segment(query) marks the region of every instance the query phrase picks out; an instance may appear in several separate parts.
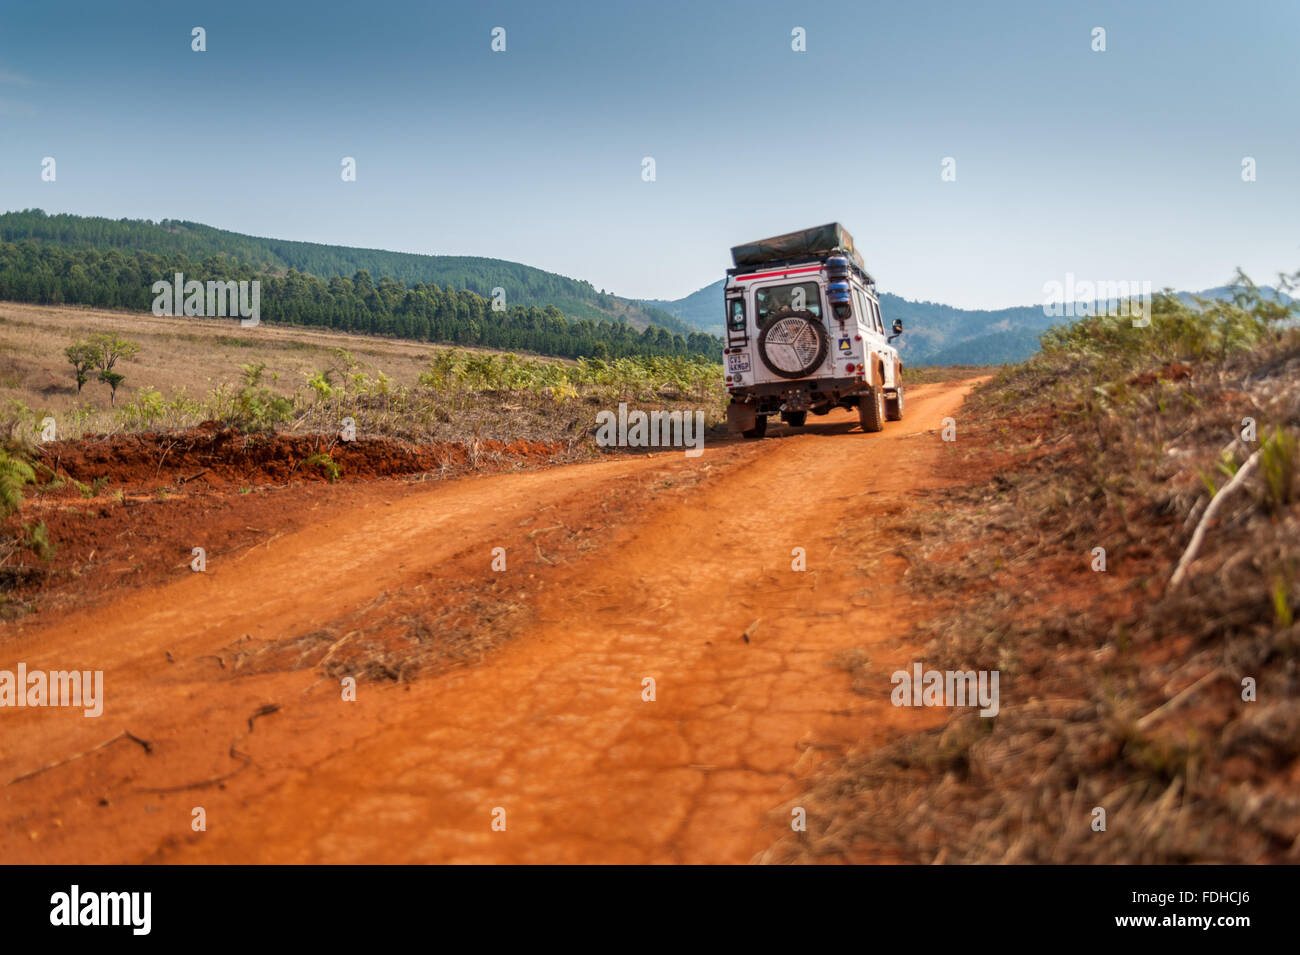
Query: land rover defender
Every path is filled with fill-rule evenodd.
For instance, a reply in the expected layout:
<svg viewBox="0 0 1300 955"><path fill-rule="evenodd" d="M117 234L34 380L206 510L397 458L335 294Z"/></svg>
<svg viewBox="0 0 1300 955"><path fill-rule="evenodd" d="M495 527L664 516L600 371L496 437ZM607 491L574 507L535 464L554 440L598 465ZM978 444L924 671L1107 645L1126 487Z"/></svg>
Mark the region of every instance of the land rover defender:
<svg viewBox="0 0 1300 955"><path fill-rule="evenodd" d="M748 438L761 438L766 432L768 417L775 414L792 427L803 427L807 414L824 415L835 407L857 408L862 431L879 432L886 420L901 420L903 413L902 361L891 342L902 333L901 319L892 324L893 335L886 336L874 283L844 226L834 223L732 247L734 267L727 270L724 286L725 313L724 374L729 396L728 425Z"/></svg>

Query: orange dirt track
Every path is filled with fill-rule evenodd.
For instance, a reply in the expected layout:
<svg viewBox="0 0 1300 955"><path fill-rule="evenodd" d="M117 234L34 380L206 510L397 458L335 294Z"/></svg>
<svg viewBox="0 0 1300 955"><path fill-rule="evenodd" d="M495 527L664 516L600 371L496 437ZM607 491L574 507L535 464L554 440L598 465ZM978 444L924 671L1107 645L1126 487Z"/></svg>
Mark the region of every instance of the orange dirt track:
<svg viewBox="0 0 1300 955"><path fill-rule="evenodd" d="M863 646L885 673L914 659L899 639L920 609L894 579L904 565L878 528L917 503L917 492L953 483L953 466L935 429L959 408L971 382L911 387L904 421L867 436L847 412L814 419L797 434L775 426L767 440L719 442L693 460L676 451L450 481L316 517L311 525L171 583L123 593L115 601L27 623L0 642L0 669L103 668L106 704L100 719L69 709L14 708L0 714L0 861L77 863L630 862L743 863L759 856L790 818L788 805L825 754L931 724L938 718L889 706L889 684L866 696L853 693L848 673L830 664L839 651ZM454 579L464 588L497 581L518 573L528 609L512 639L477 662L400 682L359 680L356 703L341 700L340 683L314 667L231 675L220 657L237 643L306 633L395 593ZM571 561L546 561L530 521L552 508L570 524L624 487L652 480L666 487ZM511 558L504 575L491 571L491 549L501 545ZM807 572L790 570L794 547L806 549ZM191 830L194 808L206 813L207 830ZM655 680L655 701L641 698L646 677ZM505 831L491 827L496 808L505 810Z"/></svg>

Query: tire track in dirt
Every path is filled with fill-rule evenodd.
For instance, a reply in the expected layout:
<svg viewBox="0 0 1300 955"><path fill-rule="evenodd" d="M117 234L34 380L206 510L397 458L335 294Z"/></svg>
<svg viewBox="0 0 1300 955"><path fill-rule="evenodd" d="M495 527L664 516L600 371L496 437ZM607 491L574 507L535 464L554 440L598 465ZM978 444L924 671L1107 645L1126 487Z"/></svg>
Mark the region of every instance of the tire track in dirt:
<svg viewBox="0 0 1300 955"><path fill-rule="evenodd" d="M1 666L102 666L112 705L100 721L54 710L9 710L0 759L0 858L26 861L307 862L745 862L767 845L782 818L770 815L819 764L825 744L847 746L919 726L916 712L902 724L883 687L879 699L854 695L846 673L828 664L838 651L867 644L902 663L911 658L897 639L914 608L891 578L899 569L888 538L846 534L845 514L887 516L908 507L915 490L944 484L942 443L930 431L961 405L968 383L910 388L907 419L874 436L858 433L847 413L814 420L804 433L709 448L701 459L668 454L458 481L365 513L347 512L246 554L235 564L32 630L0 646ZM431 568L468 549L481 548L485 579L491 546L519 539L520 524L547 507L593 506L614 486L651 477L668 488L587 558L543 570L529 607L533 618L517 638L479 664L397 686L361 684L357 703L341 703L337 684L300 671L220 681L161 661L197 659L248 635L298 634L385 591L428 583ZM127 741L10 787L3 780L109 738L123 728L156 743L153 756ZM238 741L249 768L223 783L178 793L142 792L217 777L236 768L232 743L248 716L272 699L283 705ZM709 480L673 494L673 482L711 468ZM208 832L189 831L192 807L207 811ZM793 547L807 550L807 572L790 571ZM490 828L496 807L506 810L506 831ZM641 699L646 677L657 683L654 702Z"/></svg>

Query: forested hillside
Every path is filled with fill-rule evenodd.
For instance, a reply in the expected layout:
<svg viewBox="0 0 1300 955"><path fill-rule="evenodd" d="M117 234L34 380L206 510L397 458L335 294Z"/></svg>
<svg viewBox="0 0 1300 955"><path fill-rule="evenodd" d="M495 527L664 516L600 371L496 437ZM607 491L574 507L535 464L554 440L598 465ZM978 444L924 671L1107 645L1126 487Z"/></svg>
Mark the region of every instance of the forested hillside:
<svg viewBox="0 0 1300 955"><path fill-rule="evenodd" d="M625 313L613 320L593 305L565 315L564 296L589 293L614 308L621 300L595 293L587 283L495 259L450 259L255 238L188 223L121 222L77 216L47 216L38 210L0 215L0 298L42 304L79 304L99 307L149 309L153 300L151 285L178 272L198 282L260 279L261 320L407 338L571 357L617 357L633 355L720 355L720 342L666 315L663 324L634 327ZM394 269L401 274L373 273L362 264L341 273L328 271L350 265L351 260ZM506 310L493 312L490 296L494 287L506 288ZM414 276L442 274L442 283ZM315 275L299 265L325 271ZM550 294L556 301L536 303Z"/></svg>
<svg viewBox="0 0 1300 955"><path fill-rule="evenodd" d="M75 304L150 310L154 297L150 286L181 271L187 280L261 280L260 320L447 343L529 351L554 356L603 358L637 355L720 355L720 341L702 333L674 334L661 327L648 326L639 331L626 323L583 319L570 322L556 306L511 305L503 311L493 311L491 300L472 291L423 282L408 286L387 276L375 280L365 269L327 280L292 269L273 275L223 254L198 259L181 252L162 254L138 250L78 248L31 240L0 243L0 299L45 304Z"/></svg>
<svg viewBox="0 0 1300 955"><path fill-rule="evenodd" d="M554 305L568 317L627 322L638 329L653 324L684 335L695 329L668 312L597 290L586 280L573 279L514 262L482 257L428 255L346 247L251 236L186 221L115 220L65 214L49 215L38 209L0 214L0 241L17 242L29 239L76 248L143 250L159 255L183 254L193 261L223 254L264 274L282 274L292 269L327 279L340 275L350 277L361 270L408 285L433 284L490 297L493 288L503 288L510 305Z"/></svg>

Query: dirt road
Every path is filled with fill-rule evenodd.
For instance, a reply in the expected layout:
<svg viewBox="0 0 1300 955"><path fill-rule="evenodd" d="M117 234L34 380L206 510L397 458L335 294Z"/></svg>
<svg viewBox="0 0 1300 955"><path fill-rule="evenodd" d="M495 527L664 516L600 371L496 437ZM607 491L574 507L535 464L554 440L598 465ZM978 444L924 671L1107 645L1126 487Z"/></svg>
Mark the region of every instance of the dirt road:
<svg viewBox="0 0 1300 955"><path fill-rule="evenodd" d="M792 818L783 806L826 753L839 746L884 740L903 725L888 701L890 686L860 695L833 661L843 651L862 646L884 667L914 659L898 638L916 610L894 579L900 568L881 524L916 501L918 491L948 483L946 449L934 430L961 405L968 383L912 387L905 420L866 436L848 413L815 419L805 431L710 446L700 458L666 452L524 473L468 478L318 516L314 524L196 574L178 569L176 582L128 593L113 603L26 625L0 639L0 669L102 668L107 702L99 719L68 709L8 709L0 713L0 862L747 862ZM331 655L369 619L410 621L420 600L489 588L510 620L511 639L469 664L401 682L363 676L351 702L319 665L294 665L295 650L326 632ZM506 570L492 569L495 547L505 548ZM794 548L803 548L806 570L792 570ZM567 532L567 549L548 543L559 528Z"/></svg>

